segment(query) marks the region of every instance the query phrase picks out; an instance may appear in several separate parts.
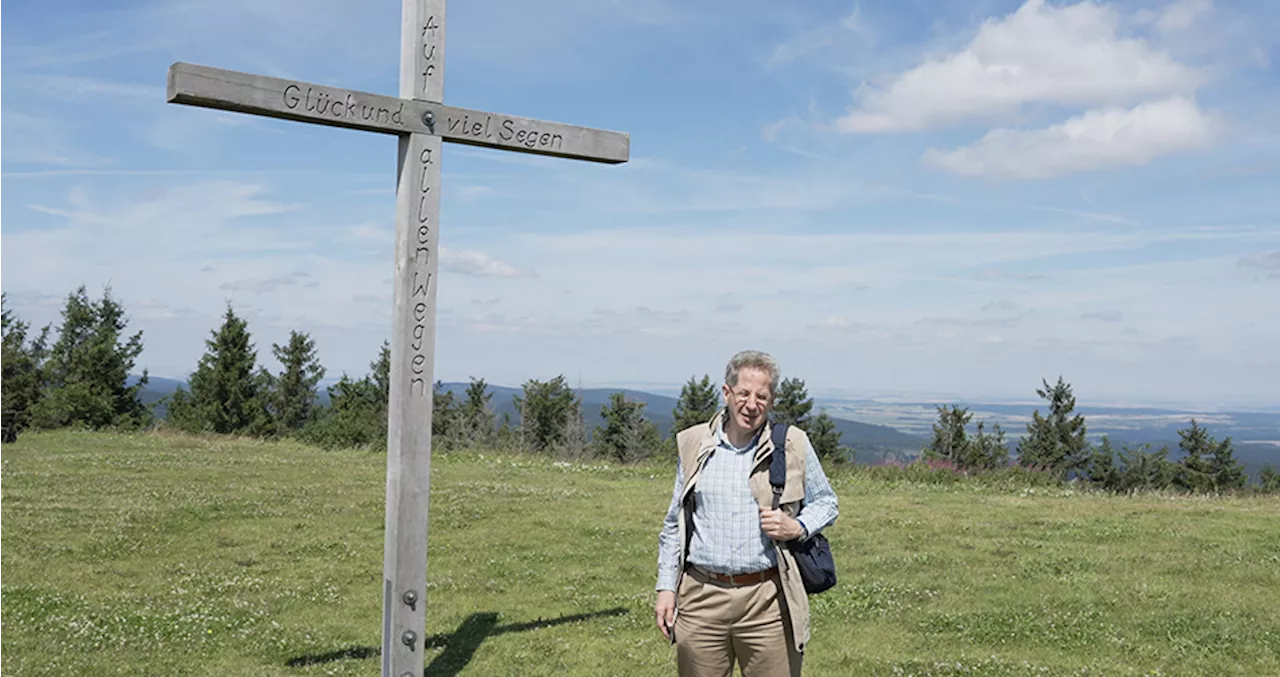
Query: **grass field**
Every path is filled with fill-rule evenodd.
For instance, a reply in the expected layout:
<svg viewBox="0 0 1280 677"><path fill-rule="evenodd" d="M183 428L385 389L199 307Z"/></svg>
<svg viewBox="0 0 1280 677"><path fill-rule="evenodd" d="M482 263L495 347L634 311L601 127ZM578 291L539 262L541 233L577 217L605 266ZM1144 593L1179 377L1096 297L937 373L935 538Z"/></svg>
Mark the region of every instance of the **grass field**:
<svg viewBox="0 0 1280 677"><path fill-rule="evenodd" d="M325 452L297 445L163 436L60 432L28 435L3 448L2 668L6 676L69 675L378 675L385 457L369 452ZM805 675L1280 675L1280 498L1105 497L1058 489L894 483L843 470L831 472L841 503L841 520L829 531L839 566L839 586L813 599L815 619ZM671 491L670 469L558 463L524 457L453 453L432 460L426 675L673 675L673 657L651 621L657 533Z"/></svg>

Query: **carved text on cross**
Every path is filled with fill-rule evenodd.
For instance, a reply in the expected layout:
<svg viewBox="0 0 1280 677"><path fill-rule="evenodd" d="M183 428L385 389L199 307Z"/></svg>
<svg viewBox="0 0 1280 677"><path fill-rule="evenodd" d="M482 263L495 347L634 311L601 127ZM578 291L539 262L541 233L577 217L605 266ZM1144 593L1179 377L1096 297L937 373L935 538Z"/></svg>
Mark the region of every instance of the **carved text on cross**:
<svg viewBox="0 0 1280 677"><path fill-rule="evenodd" d="M629 134L456 107L419 99L406 99L182 63L170 66L168 92L169 102L397 135L416 133L436 135L449 142L612 164L626 162L629 156Z"/></svg>
<svg viewBox="0 0 1280 677"><path fill-rule="evenodd" d="M435 74L436 68L434 61L437 45L433 43L427 43L428 37L435 37L437 31L440 27L436 22L435 15L430 15L424 23L421 38L423 42L422 49L424 60L426 64L422 74L423 98L430 100L428 89L431 80Z"/></svg>
<svg viewBox="0 0 1280 677"><path fill-rule="evenodd" d="M402 677L421 674L424 662L425 591L435 332L435 302L438 283L437 249L442 141L611 164L628 161L630 141L627 134L443 105L446 0L402 0L400 82L399 96L394 97L177 62L168 69L168 102L388 134L398 136L398 157L393 316L388 421L382 641L382 677Z"/></svg>

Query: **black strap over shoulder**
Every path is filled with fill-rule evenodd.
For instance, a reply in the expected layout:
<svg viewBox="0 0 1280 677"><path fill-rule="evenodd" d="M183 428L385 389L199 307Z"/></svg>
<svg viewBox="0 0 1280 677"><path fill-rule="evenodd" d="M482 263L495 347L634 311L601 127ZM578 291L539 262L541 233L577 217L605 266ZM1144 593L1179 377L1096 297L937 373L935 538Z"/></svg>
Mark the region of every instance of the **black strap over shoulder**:
<svg viewBox="0 0 1280 677"><path fill-rule="evenodd" d="M785 484L786 472L786 440L788 429L788 424L773 424L771 432L773 447L770 469L770 482L773 492L773 509L778 509Z"/></svg>
<svg viewBox="0 0 1280 677"><path fill-rule="evenodd" d="M836 582L836 574L834 562L829 543L824 534L819 533L803 541L788 541L785 545L794 555L805 590L807 594L818 594L834 586ZM786 472L786 439L788 431L788 424L774 424L771 436L773 447L770 469L770 482L773 493L773 509L778 509L785 484Z"/></svg>

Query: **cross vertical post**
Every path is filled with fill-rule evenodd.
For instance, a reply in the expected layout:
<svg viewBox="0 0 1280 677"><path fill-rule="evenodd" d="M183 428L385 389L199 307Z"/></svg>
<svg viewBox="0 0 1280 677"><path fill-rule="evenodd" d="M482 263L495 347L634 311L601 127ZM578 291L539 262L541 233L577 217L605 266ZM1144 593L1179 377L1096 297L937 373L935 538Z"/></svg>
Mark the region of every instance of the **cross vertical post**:
<svg viewBox="0 0 1280 677"><path fill-rule="evenodd" d="M382 649L382 677L407 677L419 675L424 666L427 547L435 344L442 139L435 133L411 133L399 136L393 304L388 415L386 509L385 518ZM445 0L402 0L400 98L438 103L443 102L445 19ZM434 113L423 113L423 123L434 132Z"/></svg>

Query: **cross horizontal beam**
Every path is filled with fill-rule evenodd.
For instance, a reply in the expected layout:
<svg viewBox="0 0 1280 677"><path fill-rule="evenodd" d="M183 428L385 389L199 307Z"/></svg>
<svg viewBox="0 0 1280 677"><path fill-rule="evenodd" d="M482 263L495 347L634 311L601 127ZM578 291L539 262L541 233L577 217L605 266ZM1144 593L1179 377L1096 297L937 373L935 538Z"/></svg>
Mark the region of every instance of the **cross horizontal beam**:
<svg viewBox="0 0 1280 677"><path fill-rule="evenodd" d="M449 142L528 153L614 164L626 162L629 157L629 134L443 105L419 100L374 94L179 62L169 66L167 102L247 113L297 121L397 135L416 133L436 135Z"/></svg>

